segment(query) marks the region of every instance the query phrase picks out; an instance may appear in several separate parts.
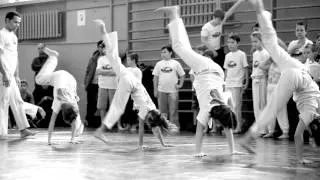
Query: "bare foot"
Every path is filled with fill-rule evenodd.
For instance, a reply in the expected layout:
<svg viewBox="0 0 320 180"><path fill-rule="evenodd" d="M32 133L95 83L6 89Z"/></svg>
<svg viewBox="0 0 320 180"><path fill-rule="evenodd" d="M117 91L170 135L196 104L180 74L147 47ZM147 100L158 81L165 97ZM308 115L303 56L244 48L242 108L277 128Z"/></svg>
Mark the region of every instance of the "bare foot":
<svg viewBox="0 0 320 180"><path fill-rule="evenodd" d="M99 140L105 143L105 144L109 144L108 143L107 139L100 130L97 130L96 133L95 131L93 136Z"/></svg>
<svg viewBox="0 0 320 180"><path fill-rule="evenodd" d="M29 136L34 136L34 135L38 133L36 132L34 132L27 129L25 129L21 131L20 134L21 138L25 138Z"/></svg>
<svg viewBox="0 0 320 180"><path fill-rule="evenodd" d="M193 155L195 157L203 157L208 156L204 153L198 153Z"/></svg>
<svg viewBox="0 0 320 180"><path fill-rule="evenodd" d="M155 10L155 12L163 12L167 15L169 19L175 19L180 17L179 13L180 9L180 7L178 6L165 6L167 7L162 7Z"/></svg>

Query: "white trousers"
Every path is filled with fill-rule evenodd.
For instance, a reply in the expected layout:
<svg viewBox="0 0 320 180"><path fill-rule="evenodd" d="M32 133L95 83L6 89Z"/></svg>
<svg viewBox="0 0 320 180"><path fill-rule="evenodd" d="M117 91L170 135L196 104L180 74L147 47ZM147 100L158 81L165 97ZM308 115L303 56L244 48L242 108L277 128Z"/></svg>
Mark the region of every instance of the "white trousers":
<svg viewBox="0 0 320 180"><path fill-rule="evenodd" d="M252 90L253 106L255 119L257 120L261 112L265 106L267 102L267 81L265 77L263 78L254 78L252 81Z"/></svg>
<svg viewBox="0 0 320 180"><path fill-rule="evenodd" d="M281 109L283 110L279 110L279 112L276 116L276 117L277 118L271 121L267 128L268 132L269 133L273 133L275 128L276 120L277 119L278 122L281 129L283 133L288 133L289 131L288 115L287 111L287 107L286 106ZM268 85L267 90L267 101L271 101L272 95L276 88L276 85Z"/></svg>
<svg viewBox="0 0 320 180"><path fill-rule="evenodd" d="M2 77L0 74L0 136L4 136L8 134L8 114L9 104L11 108L17 125L19 130L21 130L25 129L29 127L29 124L26 116L22 98L20 93L19 88L14 77L13 76L9 77L11 81L11 83L9 87L7 87L3 86Z"/></svg>

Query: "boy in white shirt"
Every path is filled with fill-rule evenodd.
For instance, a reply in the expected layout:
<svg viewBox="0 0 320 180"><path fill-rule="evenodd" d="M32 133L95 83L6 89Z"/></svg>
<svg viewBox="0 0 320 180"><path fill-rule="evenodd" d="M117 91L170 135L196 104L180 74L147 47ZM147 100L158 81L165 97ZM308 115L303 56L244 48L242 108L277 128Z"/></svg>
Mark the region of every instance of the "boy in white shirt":
<svg viewBox="0 0 320 180"><path fill-rule="evenodd" d="M48 145L51 145L51 140L53 131L58 114L61 109L63 119L66 123L71 125L72 131L70 143L77 143L74 138L82 134L84 127L80 117L78 104L79 98L77 95L77 83L75 79L68 71L62 70L54 71L57 65L58 61L57 56L58 58L59 53L46 47L45 45L40 43L37 48L49 56L47 60L35 78L36 83L40 85L50 85L54 87L54 99L52 105L52 113L48 129Z"/></svg>
<svg viewBox="0 0 320 180"><path fill-rule="evenodd" d="M242 103L242 97L243 91L247 89L249 80L248 69L247 57L245 53L237 48L240 41L240 39L238 35L234 34L230 34L227 41L228 47L230 51L226 56L225 59L224 66L226 78L226 91L230 91L235 104L234 111L236 113L237 117L237 127L234 133L239 133L241 132L242 124L242 117L241 113Z"/></svg>
<svg viewBox="0 0 320 180"><path fill-rule="evenodd" d="M252 55L253 62L252 63L252 72L251 76L252 80L252 90L253 106L255 119L257 120L261 112L265 106L267 102L267 71L259 68L259 65L267 61L270 57L269 53L262 47L260 34L257 32L253 32L250 37L251 37L251 41L252 47L255 50ZM265 134L264 130L261 130L261 135Z"/></svg>
<svg viewBox="0 0 320 180"><path fill-rule="evenodd" d="M117 82L118 80L115 73L110 64L109 60L105 54L104 55L99 57L97 61L97 64L96 73L98 76L98 87L99 85L98 93L97 108L100 112L101 122L105 116L108 109L111 103L117 87ZM119 122L118 127L120 129L122 129L120 124Z"/></svg>
<svg viewBox="0 0 320 180"><path fill-rule="evenodd" d="M313 42L306 37L307 33L307 24L306 24L303 22L297 22L296 25L295 34L297 38L297 40L294 40L289 43L288 48L288 52L290 55L295 54L303 53L304 47L308 44L313 44Z"/></svg>
<svg viewBox="0 0 320 180"><path fill-rule="evenodd" d="M209 50L214 51L217 53L217 62L222 68L224 63L225 57L224 49L221 45L222 27L223 25L226 21L233 13L243 0L237 2L225 13L220 9L215 10L213 14L213 19L205 24L203 26L201 30L201 42L207 46Z"/></svg>
<svg viewBox="0 0 320 180"><path fill-rule="evenodd" d="M257 120L247 133L241 145L250 152L255 153L251 148L250 143L255 137L259 129L263 128L272 121L279 111L286 106L288 101L293 94L295 102L296 101L300 119L297 126L294 137L296 149L296 156L299 163L307 164L313 162L303 158L303 133L310 123L311 125L311 129L319 131L319 121L317 118L319 115L317 111L320 104L319 100L320 96L319 88L308 73L302 63L296 59L292 58L289 54L278 45L276 32L272 24L271 14L264 9L263 0L249 0L254 7L257 13L259 23L261 28L262 40L264 48L268 51L272 58L279 67L281 71L281 76L271 100L261 114L258 121ZM317 134L315 137L319 137Z"/></svg>
<svg viewBox="0 0 320 180"><path fill-rule="evenodd" d="M183 85L185 76L185 72L180 63L172 58L173 54L173 49L169 46L165 46L161 48L161 57L164 59L158 62L157 62L155 66L153 71L154 79L154 96L158 98L158 104L160 112L167 115L168 119L173 123L179 128L180 128L178 113L178 108L179 90Z"/></svg>

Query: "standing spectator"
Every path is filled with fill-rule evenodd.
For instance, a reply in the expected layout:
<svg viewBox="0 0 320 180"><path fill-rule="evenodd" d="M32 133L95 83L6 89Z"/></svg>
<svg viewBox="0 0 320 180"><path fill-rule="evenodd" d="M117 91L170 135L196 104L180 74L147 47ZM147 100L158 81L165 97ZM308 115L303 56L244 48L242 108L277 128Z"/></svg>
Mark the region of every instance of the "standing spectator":
<svg viewBox="0 0 320 180"><path fill-rule="evenodd" d="M242 51L238 49L240 38L238 35L231 33L233 34L230 34L227 41L228 47L230 51L226 56L225 63L224 61L224 66L226 78L226 91L230 91L232 95L232 99L234 100L234 112L236 113L237 119L237 128L236 128L234 133L240 133L242 129L242 117L241 113L242 101L242 95L244 90L247 89L249 80L248 70L248 66L246 54Z"/></svg>
<svg viewBox="0 0 320 180"><path fill-rule="evenodd" d="M158 98L158 105L161 113L166 114L169 120L173 123L179 128L180 128L178 113L178 102L179 96L178 91L183 85L184 81L185 73L181 65L178 61L172 59L173 55L173 51L171 46L165 46L161 48L161 57L164 59L156 63L153 73L154 77L154 96Z"/></svg>
<svg viewBox="0 0 320 180"><path fill-rule="evenodd" d="M8 12L5 17L5 27L0 30L0 94L0 136L5 137L8 131L8 110L10 105L14 115L16 122L21 134L21 138L28 136L35 135L35 133L26 128L29 128L29 124L25 114L25 111L23 107L23 101L20 94L18 85L20 80L19 76L18 65L18 39L15 32L21 24L21 19L20 15L16 12Z"/></svg>
<svg viewBox="0 0 320 180"><path fill-rule="evenodd" d="M117 87L117 80L118 80L114 71L111 65L110 66L110 62L105 53L105 48L103 48L103 52L99 58L98 59L97 65L96 72L98 76L98 84L99 88L98 93L98 97L97 108L100 112L101 123L107 112L111 103ZM104 43L103 46L105 46Z"/></svg>
<svg viewBox="0 0 320 180"><path fill-rule="evenodd" d="M297 38L297 40L295 40L291 41L288 47L288 52L290 55L303 53L304 47L308 44L313 44L313 42L306 37L307 33L307 24L306 24L303 22L298 22L296 25L295 34Z"/></svg>
<svg viewBox="0 0 320 180"><path fill-rule="evenodd" d="M251 38L252 48L255 49L252 56L253 57L252 70L251 79L252 77L252 88L253 106L255 119L257 120L259 116L266 104L267 100L267 71L259 68L259 65L265 62L270 59L269 53L262 47L261 36L257 31L251 34ZM262 129L261 135L262 135L266 134L265 133Z"/></svg>
<svg viewBox="0 0 320 180"><path fill-rule="evenodd" d="M98 88L99 90L98 81L98 76L96 71L97 67L97 63L98 59L103 53L104 44L102 40L101 40L97 42L97 49L92 55L92 56L89 61L86 70L86 72L84 81L85 89L87 93L87 113L85 118L87 123L88 123L88 126L94 127L98 127L100 124L100 120L97 120L95 114L97 110Z"/></svg>
<svg viewBox="0 0 320 180"><path fill-rule="evenodd" d="M242 0L241 1L237 1L226 13L220 9L215 10L213 14L213 19L205 24L202 28L201 31L201 42L207 46L209 50L218 52L217 53L217 58L216 62L223 68L225 57L224 49L221 45L222 26L226 21L233 13L236 9L241 3Z"/></svg>

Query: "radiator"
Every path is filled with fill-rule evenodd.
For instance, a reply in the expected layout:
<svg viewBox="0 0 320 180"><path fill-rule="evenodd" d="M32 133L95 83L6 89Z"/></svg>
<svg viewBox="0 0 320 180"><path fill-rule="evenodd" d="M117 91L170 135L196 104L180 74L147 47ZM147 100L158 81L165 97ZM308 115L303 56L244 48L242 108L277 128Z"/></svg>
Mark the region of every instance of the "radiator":
<svg viewBox="0 0 320 180"><path fill-rule="evenodd" d="M21 22L20 27L17 34L18 34L19 40L29 40L48 39L59 38L63 36L63 13L58 11L47 11L43 12L33 12L20 14L22 19Z"/></svg>

